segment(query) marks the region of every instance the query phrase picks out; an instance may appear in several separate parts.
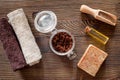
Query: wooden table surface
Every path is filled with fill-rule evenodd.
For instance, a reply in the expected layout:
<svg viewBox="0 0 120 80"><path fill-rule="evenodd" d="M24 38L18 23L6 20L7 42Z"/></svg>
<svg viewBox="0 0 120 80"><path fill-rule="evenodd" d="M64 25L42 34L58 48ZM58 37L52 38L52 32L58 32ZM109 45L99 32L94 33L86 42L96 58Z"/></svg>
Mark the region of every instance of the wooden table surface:
<svg viewBox="0 0 120 80"><path fill-rule="evenodd" d="M6 17L6 14L14 10L19 8L23 8L28 18L30 25L32 31L35 37L40 49L43 56L41 62L31 67L27 67L21 70L14 72L12 70L8 60L6 56L1 41L0 44L0 80L120 80L120 0L32 0L0 0L0 17ZM49 47L49 39L51 35L50 33L48 34L43 34L36 31L34 26L33 24L33 20L32 13L35 12L39 11L43 11L44 10L50 10L56 13L58 19L58 23L56 27L58 29L65 29L69 31L74 35L75 39L75 48L74 50L77 54L77 58L72 61L68 60L68 59L65 55L65 57L58 56L51 51ZM89 44L92 44L98 47L108 53L109 55L105 62L102 65L96 76L97 77L92 77L80 69L76 65L83 54L85 50ZM110 12L114 14L118 17L118 19L116 27L112 26L96 20L92 17L88 15L80 13L79 9L82 4L85 4L93 8L96 8L104 10ZM98 42L92 38L84 34L81 34L82 26L83 28L82 21L86 20L90 21L90 24L99 31L110 37L110 38L109 42L105 46Z"/></svg>

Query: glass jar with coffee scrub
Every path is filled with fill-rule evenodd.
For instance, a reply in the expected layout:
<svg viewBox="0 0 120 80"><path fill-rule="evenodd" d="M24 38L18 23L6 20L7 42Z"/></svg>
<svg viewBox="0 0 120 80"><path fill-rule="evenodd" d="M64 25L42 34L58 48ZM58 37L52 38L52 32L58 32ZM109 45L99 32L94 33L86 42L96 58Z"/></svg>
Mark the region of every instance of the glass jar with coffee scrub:
<svg viewBox="0 0 120 80"><path fill-rule="evenodd" d="M42 11L38 13L37 14L35 18L34 23L36 30L42 33L51 33L51 36L49 42L50 47L52 51L56 54L60 56L66 56L71 60L75 58L76 56L76 55L73 50L75 46L75 41L73 35L68 31L64 29L60 29L58 30L56 29L57 21L57 17L54 12L50 11Z"/></svg>

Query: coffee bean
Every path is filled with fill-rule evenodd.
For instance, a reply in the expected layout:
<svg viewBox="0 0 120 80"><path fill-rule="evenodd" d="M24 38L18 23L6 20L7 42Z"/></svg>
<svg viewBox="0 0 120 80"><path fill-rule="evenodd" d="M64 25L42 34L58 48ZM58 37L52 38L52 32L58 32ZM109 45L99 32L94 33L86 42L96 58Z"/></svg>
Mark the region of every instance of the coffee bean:
<svg viewBox="0 0 120 80"><path fill-rule="evenodd" d="M52 41L52 45L55 50L59 52L64 53L68 51L72 48L73 42L72 38L68 33L64 32L60 32L58 33L53 37Z"/></svg>

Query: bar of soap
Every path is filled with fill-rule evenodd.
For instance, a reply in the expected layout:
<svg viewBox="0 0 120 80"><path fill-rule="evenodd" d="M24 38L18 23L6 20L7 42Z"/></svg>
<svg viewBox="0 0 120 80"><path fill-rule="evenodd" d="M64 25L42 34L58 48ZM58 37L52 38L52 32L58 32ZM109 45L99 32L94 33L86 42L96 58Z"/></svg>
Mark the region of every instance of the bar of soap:
<svg viewBox="0 0 120 80"><path fill-rule="evenodd" d="M94 46L91 44L90 44L86 50L82 57L78 63L77 66L92 76L95 76L103 62L106 58L108 55L107 53Z"/></svg>
<svg viewBox="0 0 120 80"><path fill-rule="evenodd" d="M14 32L11 26L8 22L6 18L2 18L1 20L0 18L0 39L3 45L3 47L8 58L13 69L13 70L17 70L22 68L27 65L22 52L18 41Z"/></svg>
<svg viewBox="0 0 120 80"><path fill-rule="evenodd" d="M42 57L40 50L36 42L35 43L35 39L31 31L30 27L28 23L28 21L23 10L24 9L18 9L16 10L15 10L11 12L8 14L7 15L9 19L9 22L12 26L15 32L20 44L21 48L27 64L31 65L30 66L35 64L39 62Z"/></svg>

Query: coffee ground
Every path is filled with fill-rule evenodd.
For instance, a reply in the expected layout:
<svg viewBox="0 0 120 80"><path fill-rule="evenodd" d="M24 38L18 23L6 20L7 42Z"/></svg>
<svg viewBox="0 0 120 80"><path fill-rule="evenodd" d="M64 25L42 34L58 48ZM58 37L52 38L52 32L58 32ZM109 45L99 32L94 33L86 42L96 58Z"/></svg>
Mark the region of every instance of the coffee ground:
<svg viewBox="0 0 120 80"><path fill-rule="evenodd" d="M52 41L52 45L55 50L59 52L64 53L68 51L72 48L73 42L72 38L68 33L64 32L59 32L61 33L57 33L53 38Z"/></svg>

